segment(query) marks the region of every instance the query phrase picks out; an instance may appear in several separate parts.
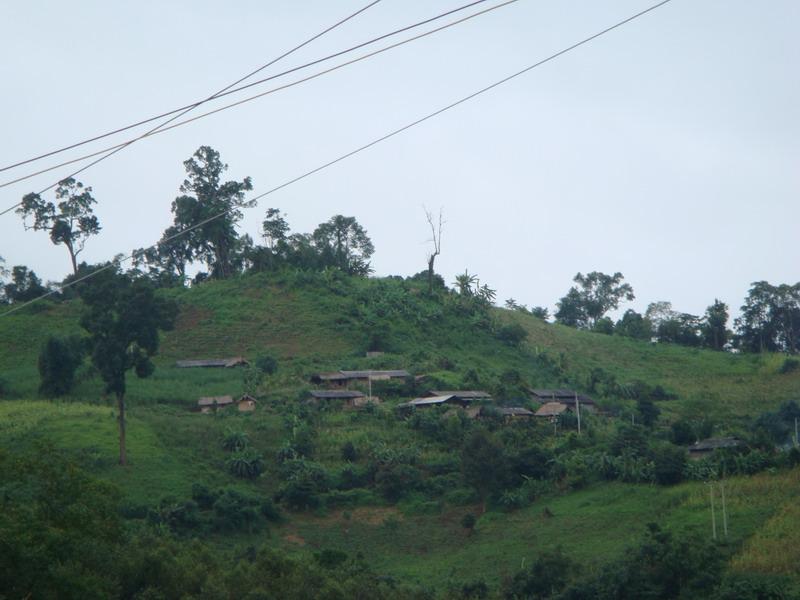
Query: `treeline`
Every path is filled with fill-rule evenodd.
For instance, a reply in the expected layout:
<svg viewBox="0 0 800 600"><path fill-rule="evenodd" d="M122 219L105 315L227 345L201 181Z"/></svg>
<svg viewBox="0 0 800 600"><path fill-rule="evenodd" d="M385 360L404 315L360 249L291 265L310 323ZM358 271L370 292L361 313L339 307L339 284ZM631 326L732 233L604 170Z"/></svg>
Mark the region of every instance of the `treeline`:
<svg viewBox="0 0 800 600"><path fill-rule="evenodd" d="M618 308L622 302L635 299L633 289L619 272L610 275L599 272L579 273L574 278L575 285L558 302L554 316L557 323L581 329L610 335L614 334L641 340L649 340L715 350L736 350L750 352L774 352L797 353L800 349L800 283L772 285L765 281L753 283L741 308L741 316L733 321L733 329L729 328L729 306L715 299L702 316L676 311L668 301L651 302L643 315L629 308L616 323L607 314ZM529 310L512 299L506 302L507 307L547 319L547 311L539 307Z"/></svg>

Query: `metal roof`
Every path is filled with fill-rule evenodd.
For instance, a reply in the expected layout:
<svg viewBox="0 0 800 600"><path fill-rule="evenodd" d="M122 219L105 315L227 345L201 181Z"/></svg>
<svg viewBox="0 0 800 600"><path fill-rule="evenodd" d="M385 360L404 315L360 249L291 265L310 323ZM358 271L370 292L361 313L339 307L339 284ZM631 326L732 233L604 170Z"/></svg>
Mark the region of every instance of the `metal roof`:
<svg viewBox="0 0 800 600"><path fill-rule="evenodd" d="M176 367L181 368L208 367L232 367L240 365L245 365L249 364L245 358L241 357L230 357L232 358L210 359L184 360L176 361Z"/></svg>
<svg viewBox="0 0 800 600"><path fill-rule="evenodd" d="M725 437L721 438L711 438L699 441L689 446L689 451L709 451L721 448L728 448L741 446L742 442L740 439L733 437Z"/></svg>
<svg viewBox="0 0 800 600"><path fill-rule="evenodd" d="M444 403L454 398L454 395L441 395L437 396L421 398L417 398L406 403L405 406L421 406L435 404L439 404Z"/></svg>
<svg viewBox="0 0 800 600"><path fill-rule="evenodd" d="M501 407L497 409L500 414L504 416L534 416L533 412L525 408L521 407Z"/></svg>
<svg viewBox="0 0 800 600"><path fill-rule="evenodd" d="M548 402L543 405L536 411L535 416L544 417L557 416L568 410L567 406L565 404L558 402Z"/></svg>
<svg viewBox="0 0 800 600"><path fill-rule="evenodd" d="M343 370L339 372L348 378L359 379L366 379L372 377L379 377L402 378L409 377L410 373L405 370L375 370L347 371Z"/></svg>
<svg viewBox="0 0 800 600"><path fill-rule="evenodd" d="M215 405L219 406L223 405L232 404L234 400L229 394L225 396L209 397L201 397L198 401L198 406L211 406Z"/></svg>
<svg viewBox="0 0 800 600"><path fill-rule="evenodd" d="M458 391L460 390L436 391L433 390L428 393L432 396L453 396L460 399L485 399L492 398L490 394L484 391L466 390Z"/></svg>
<svg viewBox="0 0 800 600"><path fill-rule="evenodd" d="M365 396L365 394L359 391L343 390L312 390L310 393L312 397L320 399L343 399L360 398Z"/></svg>
<svg viewBox="0 0 800 600"><path fill-rule="evenodd" d="M583 404L594 404L594 400L590 397L572 390L566 389L530 389L531 394L537 397L543 402L548 401L567 402L571 401L574 402L576 394L579 402Z"/></svg>

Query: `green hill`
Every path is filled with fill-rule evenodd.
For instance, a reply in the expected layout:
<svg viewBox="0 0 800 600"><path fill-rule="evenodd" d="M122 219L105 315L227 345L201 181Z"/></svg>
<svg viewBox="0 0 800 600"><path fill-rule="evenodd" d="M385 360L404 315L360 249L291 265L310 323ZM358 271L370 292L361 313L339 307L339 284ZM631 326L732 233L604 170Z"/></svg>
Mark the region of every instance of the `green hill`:
<svg viewBox="0 0 800 600"><path fill-rule="evenodd" d="M544 551L561 547L572 559L594 567L618 558L642 537L645 524L654 520L671 529L709 535L708 487L697 480L670 486L600 480L570 463L584 449L609 445L622 418L586 417L587 434L580 438L566 431L555 435L550 423L488 426L491 435L509 451L536 442L564 464L566 475L554 483L528 482L529 499L495 498L483 515L478 497L460 475L458 446L474 425L438 415L413 422L397 417L392 405L430 388L485 388L507 403L528 403L526 388L570 386L592 395L611 413L633 411L634 399L628 390L663 388L671 398L656 401L662 417L650 434L654 447L667 444L667 427L674 419L712 418L717 433L748 432L752 419L799 395L800 373L779 374L784 357L775 355L739 355L644 342L575 330L508 310L474 311L456 299L429 299L422 284L397 278L360 279L331 274L288 273L277 276L255 275L164 292L181 305L175 329L164 334L154 376L141 380L129 375L129 468L116 467L115 411L88 367L83 367L74 393L57 401L37 400L37 355L47 334L78 333L79 301L51 304L0 319L0 370L5 398L0 404L0 446L16 451L45 452L52 448L91 473L120 487L124 515L143 528L149 510L160 514L195 495L198 484L211 490L230 489L262 499L286 492L286 465L275 459L309 432L307 457L333 480L317 508L284 510L284 521L232 532L213 527L179 535L196 535L224 551L260 543L298 555L330 549L363 555L376 571L440 590L454 582L483 578L493 586ZM733 570L793 575L798 554L787 548L778 561L768 559L781 538L797 534L794 503L800 484L798 467L727 479L730 530L725 550ZM425 378L415 382L375 385L385 404L372 411L308 410L301 401L316 370L402 368ZM262 382L256 413L204 415L190 410L200 395L239 394L245 389L241 369L177 369L175 360L243 355L252 360L265 353L278 358L278 372ZM257 480L243 480L231 474L220 441L229 430L247 433L252 448L264 457L265 471ZM521 346L504 342L502 327L512 323L522 326L529 336ZM472 534L460 524L468 512L480 517ZM397 493L370 468L400 479ZM358 452L352 460L343 459L343 446L349 442ZM373 484L342 484L348 478L369 478ZM385 354L367 359L366 350L381 350Z"/></svg>

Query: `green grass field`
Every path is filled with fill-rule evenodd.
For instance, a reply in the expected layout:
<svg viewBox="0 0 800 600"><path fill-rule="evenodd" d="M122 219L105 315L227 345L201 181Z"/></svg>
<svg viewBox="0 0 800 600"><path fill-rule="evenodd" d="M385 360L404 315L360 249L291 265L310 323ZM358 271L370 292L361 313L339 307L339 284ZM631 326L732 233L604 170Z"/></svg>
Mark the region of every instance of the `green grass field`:
<svg viewBox="0 0 800 600"><path fill-rule="evenodd" d="M721 432L746 428L749 419L800 394L800 372L777 374L784 357L776 355L748 356L648 343L550 325L525 314L496 309L492 318L521 324L530 335L523 350L506 345L487 331L449 317L438 316L430 303L379 281L271 281L265 276L253 276L166 292L180 302L180 315L175 330L164 334L154 376L141 381L129 375L128 468L117 467L116 412L97 378L85 367L73 394L58 401L38 400L37 353L48 334L79 333L80 303L53 304L0 319L0 374L11 397L0 401L0 446L24 450L64 453L96 475L118 485L128 505L153 506L163 498L189 498L193 482L216 488L232 486L267 498L280 486L274 457L287 438L284 408L297 403L313 371L344 368L405 368L457 387L470 370L487 386L496 385L504 371L515 369L532 388L584 381L592 369L601 368L624 383L640 380L677 394L677 399L659 402L663 424L676 417L713 417ZM708 486L696 482L664 487L613 482L541 497L529 506L508 513L495 509L481 515L472 536L459 524L466 513L480 513L479 505L410 498L394 506L376 498L366 505L308 513L290 513L286 521L258 534L212 535L212 541L221 547L262 542L296 553L330 548L363 554L377 571L430 586L480 578L496 583L542 551L558 547L590 568L619 556L642 536L646 524L654 521L671 528L711 535ZM790 550L800 522L795 499L800 492L800 469L727 480L731 566L739 571L796 575L797 552ZM441 450L392 418L389 409L372 414L329 411L319 418L314 459L332 470L343 466L339 448L348 440L362 448L382 441L390 446L418 448L423 460L442 459ZM242 393L242 372L234 369L178 369L173 366L177 359L243 355L251 359L267 353L279 358L279 372L265 381L258 411L252 415L203 415L190 411L199 396ZM266 457L266 473L251 483L229 475L219 440L229 428L247 431L254 447ZM375 315L391 316L390 327L383 332L386 355L371 360L364 357ZM395 295L390 303L377 302L374 287L382 286Z"/></svg>

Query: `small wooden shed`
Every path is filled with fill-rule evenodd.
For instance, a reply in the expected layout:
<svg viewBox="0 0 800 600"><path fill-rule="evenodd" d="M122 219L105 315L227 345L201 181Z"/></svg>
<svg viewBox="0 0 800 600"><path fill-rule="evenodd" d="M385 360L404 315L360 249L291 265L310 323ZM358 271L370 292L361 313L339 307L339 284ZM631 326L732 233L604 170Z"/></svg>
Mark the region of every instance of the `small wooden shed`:
<svg viewBox="0 0 800 600"><path fill-rule="evenodd" d="M214 412L219 409L232 405L234 401L232 396L228 395L223 396L207 397L201 397L197 403L202 413L207 413Z"/></svg>
<svg viewBox="0 0 800 600"><path fill-rule="evenodd" d="M245 393L239 399L237 403L238 409L241 412L251 412L255 411L257 401L254 397L250 395Z"/></svg>

